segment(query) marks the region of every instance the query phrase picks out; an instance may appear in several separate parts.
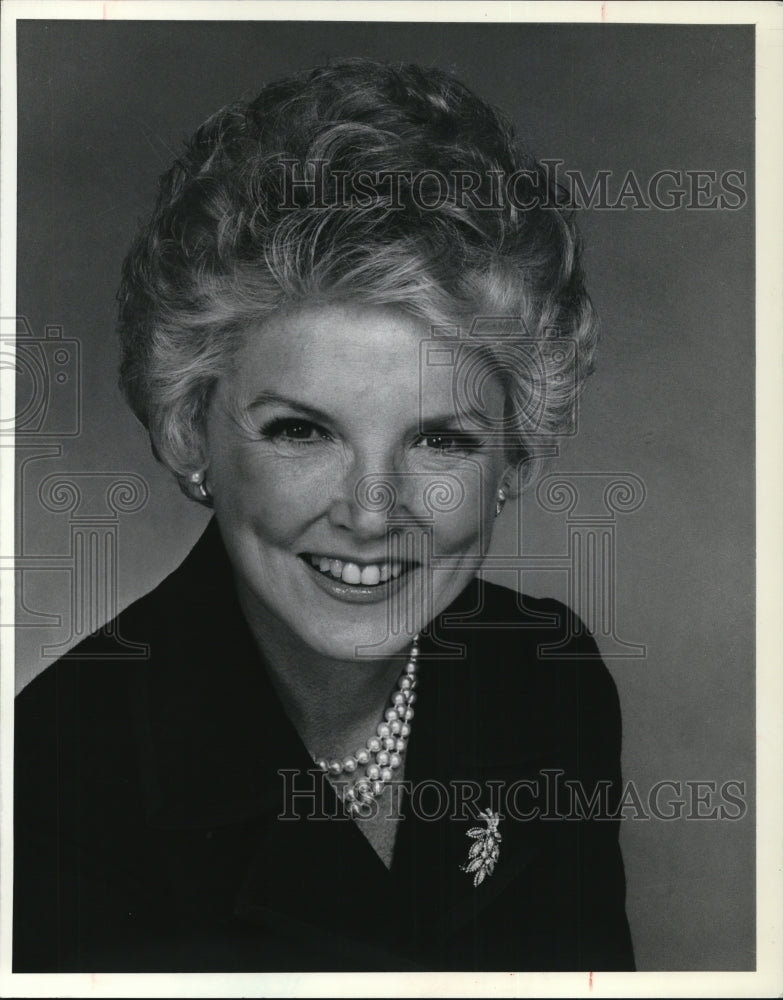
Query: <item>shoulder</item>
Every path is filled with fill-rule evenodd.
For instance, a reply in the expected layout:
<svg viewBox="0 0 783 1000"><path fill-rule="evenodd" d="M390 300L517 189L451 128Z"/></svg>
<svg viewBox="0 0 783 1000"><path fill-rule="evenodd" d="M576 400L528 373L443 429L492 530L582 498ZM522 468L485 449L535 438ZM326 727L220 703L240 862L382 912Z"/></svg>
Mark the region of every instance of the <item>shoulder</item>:
<svg viewBox="0 0 783 1000"><path fill-rule="evenodd" d="M21 690L15 701L17 755L32 732L38 740L57 730L61 738L68 732L77 733L75 727L68 725L69 720L75 719L83 736L88 730L105 728L110 732L126 709L128 677L148 665L151 657L150 637L161 633L160 623L166 616L166 582L135 602L95 632L84 639L40 673Z"/></svg>
<svg viewBox="0 0 783 1000"><path fill-rule="evenodd" d="M461 642L467 642L475 656L483 661L482 671L491 673L496 669L529 684L536 676L551 684L559 682L593 684L614 689L614 683L602 657L598 643L580 617L570 607L556 599L535 597L477 578L441 617L444 634Z"/></svg>
<svg viewBox="0 0 783 1000"><path fill-rule="evenodd" d="M221 547L217 542L215 526L211 523L184 561L149 592L131 603L115 617L85 638L32 680L17 696L17 712L29 702L39 701L56 688L62 695L68 684L76 684L81 688L105 688L123 684L126 677L154 661L163 661L168 651L165 647L176 642L176 636L197 622L204 626L213 583L217 592L225 592L223 582L215 579L222 571L220 564Z"/></svg>
<svg viewBox="0 0 783 1000"><path fill-rule="evenodd" d="M15 702L15 755L18 775L51 766L51 761L72 761L80 768L87 766L93 754L96 764L114 754L116 766L135 744L134 698L138 697L139 682L174 671L180 679L183 670L182 635L192 633L194 620L202 630L210 628L204 609L205 598L193 581L205 579L204 563L210 560L209 550L214 546L206 531L184 562L157 586L37 675L17 696Z"/></svg>
<svg viewBox="0 0 783 1000"><path fill-rule="evenodd" d="M621 736L620 706L616 684L602 657L596 640L575 611L556 599L538 598L477 579L441 617L442 627L439 637L463 648L466 670L461 674L470 693L470 703L493 727L528 729L542 743L573 744L575 753L590 742L598 754L618 755Z"/></svg>

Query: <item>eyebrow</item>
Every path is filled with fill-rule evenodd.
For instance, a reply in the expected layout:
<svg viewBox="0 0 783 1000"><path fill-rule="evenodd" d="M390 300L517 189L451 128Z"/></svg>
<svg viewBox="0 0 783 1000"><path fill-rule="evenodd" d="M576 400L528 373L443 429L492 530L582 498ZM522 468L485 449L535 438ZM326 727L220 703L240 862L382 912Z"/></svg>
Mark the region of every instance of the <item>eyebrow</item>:
<svg viewBox="0 0 783 1000"><path fill-rule="evenodd" d="M335 419L325 411L288 396L271 391L265 390L253 397L248 408L252 409L265 405L280 405L304 414L315 421L326 423L332 423ZM482 427L482 422L486 422L487 415L473 407L469 408L461 414L451 412L420 418L415 424L416 429L422 432L427 431L453 429L455 424L459 424L460 417L464 418L469 417L476 421L479 427L466 433L473 433ZM457 430L462 429L457 426Z"/></svg>
<svg viewBox="0 0 783 1000"><path fill-rule="evenodd" d="M305 414L315 420L323 422L331 422L332 418L324 411L287 396L270 391L263 391L255 396L251 401L248 408L252 409L264 405L281 405Z"/></svg>

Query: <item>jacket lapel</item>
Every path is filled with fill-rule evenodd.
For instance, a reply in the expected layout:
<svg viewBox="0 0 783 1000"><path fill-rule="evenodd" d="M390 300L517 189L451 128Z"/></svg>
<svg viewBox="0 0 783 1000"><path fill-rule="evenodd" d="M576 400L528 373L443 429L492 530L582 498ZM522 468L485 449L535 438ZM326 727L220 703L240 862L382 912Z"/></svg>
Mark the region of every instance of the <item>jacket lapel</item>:
<svg viewBox="0 0 783 1000"><path fill-rule="evenodd" d="M418 935L430 939L434 932L440 946L457 928L475 919L533 863L541 851L532 826L501 815L499 828L502 838L495 869L475 886L473 873L462 870L469 862L469 851L476 839L467 835L472 828L488 829L479 813L499 807L498 791L537 773L547 746L539 734L529 744L521 731L513 746L503 742L508 720L497 716L514 710L500 691L488 703L480 700L482 670L486 671L504 651L493 647L491 633L460 624L470 618L473 607L484 605L480 581L474 581L433 625L438 644L425 636L422 645L419 688L405 774L413 793L398 840L394 869L415 872L410 910L416 914ZM463 648L465 655L454 662L436 659L441 637ZM520 631L512 632L518 654L510 669L523 672L528 652ZM507 693L524 688L524 677L517 674Z"/></svg>

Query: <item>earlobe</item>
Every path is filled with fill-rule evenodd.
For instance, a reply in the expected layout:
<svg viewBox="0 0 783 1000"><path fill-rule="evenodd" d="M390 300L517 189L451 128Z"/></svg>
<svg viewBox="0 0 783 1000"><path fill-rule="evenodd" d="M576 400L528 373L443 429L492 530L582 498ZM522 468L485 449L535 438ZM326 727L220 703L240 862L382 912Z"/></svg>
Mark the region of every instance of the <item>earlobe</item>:
<svg viewBox="0 0 783 1000"><path fill-rule="evenodd" d="M206 480L206 475L205 470L199 470L191 473L188 477L188 481L192 488L193 497L202 502L211 499L211 495L207 489Z"/></svg>

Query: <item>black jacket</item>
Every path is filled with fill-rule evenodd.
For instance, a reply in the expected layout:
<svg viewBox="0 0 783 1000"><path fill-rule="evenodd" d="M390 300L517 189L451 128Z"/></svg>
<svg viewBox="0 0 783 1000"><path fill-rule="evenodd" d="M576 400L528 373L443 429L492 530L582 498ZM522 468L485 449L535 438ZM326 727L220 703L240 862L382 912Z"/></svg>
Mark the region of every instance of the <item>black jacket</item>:
<svg viewBox="0 0 783 1000"><path fill-rule="evenodd" d="M616 689L590 638L562 604L530 598L475 580L423 638L417 705L404 773L412 791L403 797L393 865L388 871L353 822L341 817L329 782L323 782L279 702L236 601L228 560L213 521L182 566L153 591L34 680L16 699L14 971L194 971L625 970L633 967L617 821L607 818L620 794L620 720ZM477 886L464 870L478 811L492 805L500 810L501 852L494 872ZM128 659L118 637L148 643L148 659ZM599 816L583 818L595 789Z"/></svg>

